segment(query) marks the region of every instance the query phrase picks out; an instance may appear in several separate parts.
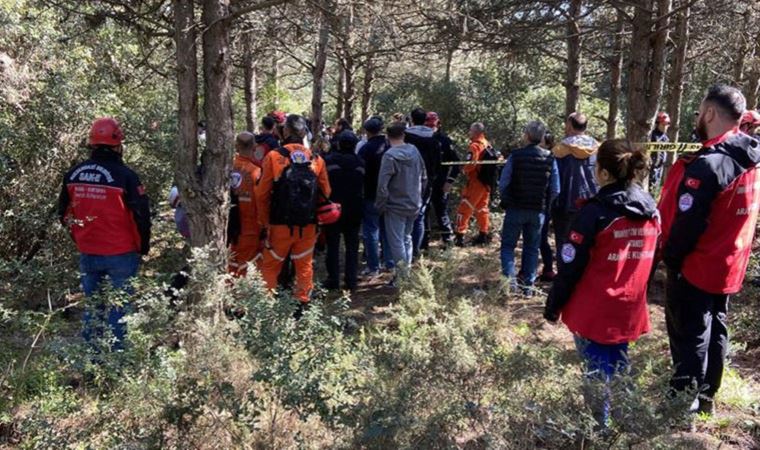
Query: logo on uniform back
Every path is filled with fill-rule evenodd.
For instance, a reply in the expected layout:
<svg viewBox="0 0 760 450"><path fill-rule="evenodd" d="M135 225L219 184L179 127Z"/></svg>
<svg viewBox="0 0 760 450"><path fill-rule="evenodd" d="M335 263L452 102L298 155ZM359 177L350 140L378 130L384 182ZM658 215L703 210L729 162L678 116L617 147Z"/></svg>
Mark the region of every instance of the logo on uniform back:
<svg viewBox="0 0 760 450"><path fill-rule="evenodd" d="M569 263L575 260L576 254L576 250L572 243L566 243L562 246L561 253L561 257L564 263Z"/></svg>
<svg viewBox="0 0 760 450"><path fill-rule="evenodd" d="M290 154L290 158L293 163L296 164L301 164L305 163L309 160L304 152L300 151L295 151Z"/></svg>
<svg viewBox="0 0 760 450"><path fill-rule="evenodd" d="M694 199L692 195L688 193L684 193L679 197L678 206L680 211L683 212L688 211L693 205Z"/></svg>

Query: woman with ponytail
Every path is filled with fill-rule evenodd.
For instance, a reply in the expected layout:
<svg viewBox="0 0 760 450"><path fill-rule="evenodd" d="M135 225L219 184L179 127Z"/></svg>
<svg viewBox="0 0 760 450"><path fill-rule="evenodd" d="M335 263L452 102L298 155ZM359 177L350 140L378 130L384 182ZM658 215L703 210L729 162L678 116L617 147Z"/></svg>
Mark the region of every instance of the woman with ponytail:
<svg viewBox="0 0 760 450"><path fill-rule="evenodd" d="M647 282L652 266L660 226L655 201L640 185L641 179L647 172L648 157L625 140L607 140L598 149L595 176L600 188L599 192L580 209L560 250L559 270L546 303L544 317L552 323L561 318L574 336L577 349L584 363L584 396L596 419L602 427L608 425L610 406L609 383L615 375L628 369L627 351L629 343L636 340L650 329L646 298Z"/></svg>

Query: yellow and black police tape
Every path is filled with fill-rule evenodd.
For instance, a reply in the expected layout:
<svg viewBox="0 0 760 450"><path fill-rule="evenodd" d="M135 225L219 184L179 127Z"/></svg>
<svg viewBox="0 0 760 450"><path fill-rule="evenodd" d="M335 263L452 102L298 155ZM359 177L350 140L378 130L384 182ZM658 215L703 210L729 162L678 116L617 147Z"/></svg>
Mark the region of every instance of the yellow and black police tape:
<svg viewBox="0 0 760 450"><path fill-rule="evenodd" d="M702 148L702 144L698 143L672 142L674 143L648 143L635 143L634 146L641 147L649 152L681 153L686 152L695 152ZM440 163L445 166L462 165L500 165L506 163L506 158L502 160L474 161L460 161L446 162Z"/></svg>

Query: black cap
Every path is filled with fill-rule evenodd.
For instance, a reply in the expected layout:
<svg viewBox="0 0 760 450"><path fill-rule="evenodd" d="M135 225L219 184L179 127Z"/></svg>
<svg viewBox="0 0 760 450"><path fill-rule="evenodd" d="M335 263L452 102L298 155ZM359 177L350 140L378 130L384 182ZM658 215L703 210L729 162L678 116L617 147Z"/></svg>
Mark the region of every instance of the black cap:
<svg viewBox="0 0 760 450"><path fill-rule="evenodd" d="M375 134L381 132L384 125L382 118L375 116L370 118L364 122L363 127L367 132Z"/></svg>

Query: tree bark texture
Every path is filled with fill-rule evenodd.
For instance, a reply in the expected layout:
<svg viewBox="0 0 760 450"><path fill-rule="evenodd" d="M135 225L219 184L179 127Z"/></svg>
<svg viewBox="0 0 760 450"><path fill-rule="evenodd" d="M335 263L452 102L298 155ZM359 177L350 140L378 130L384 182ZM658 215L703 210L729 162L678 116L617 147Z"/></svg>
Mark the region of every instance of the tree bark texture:
<svg viewBox="0 0 760 450"><path fill-rule="evenodd" d="M684 83L686 75L686 62L689 39L689 31L690 7L685 7L676 15L675 35L673 39L675 46L672 56L672 64L670 70L668 83L669 89L666 109L671 118L671 125L668 131L669 139L674 142L678 142L681 125L681 115L684 87Z"/></svg>
<svg viewBox="0 0 760 450"><path fill-rule="evenodd" d="M581 41L579 20L581 15L583 0L571 0L569 10L569 14L567 26L567 60L565 86L566 94L565 105L565 117L578 110L580 96L580 87L582 74L581 67Z"/></svg>
<svg viewBox="0 0 760 450"><path fill-rule="evenodd" d="M627 96L629 110L626 125L626 132L629 139L638 142L642 142L646 140L658 108L663 89L663 83L665 74L666 46L669 33L669 13L671 9L671 0L637 0L633 17L629 67L629 82Z"/></svg>
<svg viewBox="0 0 760 450"><path fill-rule="evenodd" d="M327 52L329 41L330 24L326 13L328 1L321 1L319 35L315 55L315 62L312 69L312 88L311 111L312 132L314 136L319 136L323 119L323 101L325 82L324 77L327 59Z"/></svg>
<svg viewBox="0 0 760 450"><path fill-rule="evenodd" d="M245 36L243 61L244 67L244 92L246 111L246 129L251 132L255 132L257 121L257 69L255 64L256 60L254 56L252 42L252 35L249 33Z"/></svg>
<svg viewBox="0 0 760 450"><path fill-rule="evenodd" d="M613 51L609 66L610 72L610 87L609 104L606 135L607 139L615 139L617 132L617 127L619 112L619 102L621 91L621 86L623 63L623 55L625 20L623 13L619 10L618 14L613 43Z"/></svg>

